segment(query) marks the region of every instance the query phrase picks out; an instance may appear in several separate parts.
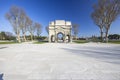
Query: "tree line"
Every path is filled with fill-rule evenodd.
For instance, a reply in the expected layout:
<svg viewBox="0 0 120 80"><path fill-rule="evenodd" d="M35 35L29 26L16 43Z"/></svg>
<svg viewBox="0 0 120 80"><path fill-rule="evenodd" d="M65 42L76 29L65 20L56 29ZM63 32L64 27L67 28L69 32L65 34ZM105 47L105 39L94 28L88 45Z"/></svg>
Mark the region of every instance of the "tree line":
<svg viewBox="0 0 120 80"><path fill-rule="evenodd" d="M26 42L26 32L29 32L31 36L31 40L33 40L33 36L36 31L36 33L39 37L40 36L42 29L42 25L40 23L36 22L35 22L31 19L30 18L25 12L22 8L16 6L12 6L9 10L5 15L6 18L10 23L11 24L16 35L16 38L18 42L21 42L20 35L21 33L23 37L24 42L25 40Z"/></svg>
<svg viewBox="0 0 120 80"><path fill-rule="evenodd" d="M14 36L12 32L8 32L2 31L0 33L0 40L7 40L12 41L16 41L16 39L15 34ZM46 39L47 37L46 36L42 36L34 35L33 38L34 40L38 40L42 41ZM26 36L26 40L31 40L31 35L26 35L25 38ZM24 41L23 36L20 36L21 39L22 37L21 41Z"/></svg>
<svg viewBox="0 0 120 80"><path fill-rule="evenodd" d="M111 40L120 40L120 35L118 34L111 34L107 37Z"/></svg>
<svg viewBox="0 0 120 80"><path fill-rule="evenodd" d="M108 37L110 28L112 23L117 19L120 14L120 0L98 0L98 2L97 3L93 5L93 13L92 11L91 16L94 22L99 28L100 29L101 41L104 41L104 37L106 42L108 42ZM26 40L26 32L29 32L30 34L31 40L33 40L33 37L36 32L37 37L38 35L39 37L42 31L42 25L40 23L36 22L33 21L25 12L22 8L16 6L12 6L9 10L5 15L6 18L10 23L11 24L16 35L16 38L18 42L21 42L20 35L21 33L25 42ZM79 24L73 24L72 26L72 30L73 38L75 38L76 40L78 33L79 35L80 30L79 32L79 26L80 28ZM49 29L47 25L46 30L49 35Z"/></svg>
<svg viewBox="0 0 120 80"><path fill-rule="evenodd" d="M0 40L15 40L15 36L10 32L1 31L0 34Z"/></svg>

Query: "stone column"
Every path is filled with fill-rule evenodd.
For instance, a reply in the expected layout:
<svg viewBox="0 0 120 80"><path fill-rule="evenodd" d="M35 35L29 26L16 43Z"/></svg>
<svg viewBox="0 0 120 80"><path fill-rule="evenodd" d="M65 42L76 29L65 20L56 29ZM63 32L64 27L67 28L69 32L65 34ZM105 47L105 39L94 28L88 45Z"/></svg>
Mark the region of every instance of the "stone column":
<svg viewBox="0 0 120 80"><path fill-rule="evenodd" d="M64 32L64 43L66 43L66 34Z"/></svg>
<svg viewBox="0 0 120 80"><path fill-rule="evenodd" d="M57 43L57 35L55 30L55 43Z"/></svg>

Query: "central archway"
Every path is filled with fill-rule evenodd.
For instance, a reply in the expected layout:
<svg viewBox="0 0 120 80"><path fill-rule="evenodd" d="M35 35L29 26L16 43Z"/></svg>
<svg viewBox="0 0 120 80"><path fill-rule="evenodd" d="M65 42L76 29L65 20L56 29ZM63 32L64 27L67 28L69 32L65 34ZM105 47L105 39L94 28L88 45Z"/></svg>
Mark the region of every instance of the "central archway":
<svg viewBox="0 0 120 80"><path fill-rule="evenodd" d="M57 33L57 42L62 43L64 42L64 34L62 32L58 32L60 33Z"/></svg>

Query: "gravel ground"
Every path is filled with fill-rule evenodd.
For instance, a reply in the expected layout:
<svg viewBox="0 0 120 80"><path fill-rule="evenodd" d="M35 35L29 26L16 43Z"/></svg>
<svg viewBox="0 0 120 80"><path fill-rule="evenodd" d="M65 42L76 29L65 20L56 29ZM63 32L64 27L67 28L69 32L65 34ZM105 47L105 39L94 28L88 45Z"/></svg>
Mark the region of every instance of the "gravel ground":
<svg viewBox="0 0 120 80"><path fill-rule="evenodd" d="M20 44L16 44L4 45L0 45L0 73L4 73L3 78L5 80L120 80L120 45L111 44L97 43L74 44L72 43L67 44L63 43L53 43L37 44L24 43Z"/></svg>

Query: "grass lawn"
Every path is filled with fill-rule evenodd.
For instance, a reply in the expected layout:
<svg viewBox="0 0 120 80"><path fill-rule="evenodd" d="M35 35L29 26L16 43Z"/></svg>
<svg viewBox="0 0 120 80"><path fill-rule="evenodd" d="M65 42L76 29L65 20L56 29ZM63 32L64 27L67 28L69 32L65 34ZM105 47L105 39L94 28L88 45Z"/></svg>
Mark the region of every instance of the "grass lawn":
<svg viewBox="0 0 120 80"><path fill-rule="evenodd" d="M72 42L79 43L87 43L89 41L83 40L76 40Z"/></svg>
<svg viewBox="0 0 120 80"><path fill-rule="evenodd" d="M120 44L120 41L108 41L108 43Z"/></svg>
<svg viewBox="0 0 120 80"><path fill-rule="evenodd" d="M0 44L15 44L17 42L0 42Z"/></svg>

